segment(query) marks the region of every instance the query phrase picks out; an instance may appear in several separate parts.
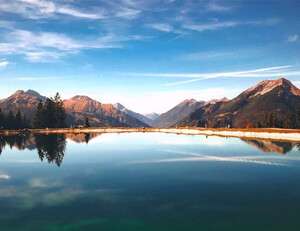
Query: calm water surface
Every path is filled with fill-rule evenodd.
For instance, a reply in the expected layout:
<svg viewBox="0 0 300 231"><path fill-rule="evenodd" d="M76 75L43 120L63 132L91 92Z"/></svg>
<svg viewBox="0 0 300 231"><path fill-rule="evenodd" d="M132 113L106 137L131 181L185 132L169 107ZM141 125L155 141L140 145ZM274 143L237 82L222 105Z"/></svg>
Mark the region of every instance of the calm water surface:
<svg viewBox="0 0 300 231"><path fill-rule="evenodd" d="M129 133L131 134L71 135L43 135L24 137L18 136L0 137L0 231L38 231L125 230L162 231L193 230L231 230L252 231L300 230L300 153L297 144L265 141L246 140L199 136L190 136L154 133Z"/></svg>

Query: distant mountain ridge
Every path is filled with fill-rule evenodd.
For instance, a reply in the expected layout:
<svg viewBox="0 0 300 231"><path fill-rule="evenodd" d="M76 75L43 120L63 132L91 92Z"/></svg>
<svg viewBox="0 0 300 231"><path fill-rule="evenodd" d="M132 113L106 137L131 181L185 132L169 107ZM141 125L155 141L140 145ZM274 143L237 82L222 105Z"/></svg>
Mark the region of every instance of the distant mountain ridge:
<svg viewBox="0 0 300 231"><path fill-rule="evenodd" d="M137 113L133 111L126 108L126 107L119 103L115 103L117 104L114 104L114 107L118 109L118 110L127 114L133 117L146 124L150 126L153 120L152 120L145 116L139 113Z"/></svg>
<svg viewBox="0 0 300 231"><path fill-rule="evenodd" d="M205 124L209 127L226 127L228 124L234 127L245 127L249 123L255 124L264 120L266 113L270 112L274 112L279 120L284 120L289 110L293 114L300 106L300 90L288 80L283 78L275 80L265 80L246 90L233 99L226 102L219 102L213 105L209 104L201 107L183 119L174 125L177 126L204 126Z"/></svg>
<svg viewBox="0 0 300 231"><path fill-rule="evenodd" d="M179 104L170 110L165 113L161 114L152 124L153 127L167 127L172 126L180 121L184 118L203 106L207 105L208 104L214 104L221 101L225 102L229 100L225 97L221 99L215 99L205 102L207 101L197 101L194 99L187 99L183 101Z"/></svg>
<svg viewBox="0 0 300 231"><path fill-rule="evenodd" d="M160 115L160 114L154 112L145 114L143 115L148 118L152 121L156 120Z"/></svg>

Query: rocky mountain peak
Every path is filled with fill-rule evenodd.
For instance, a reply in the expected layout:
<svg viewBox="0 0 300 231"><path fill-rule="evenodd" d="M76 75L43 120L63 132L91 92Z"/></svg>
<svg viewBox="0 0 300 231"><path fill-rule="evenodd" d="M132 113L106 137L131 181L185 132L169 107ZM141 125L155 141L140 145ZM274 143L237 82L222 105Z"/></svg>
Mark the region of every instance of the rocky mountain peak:
<svg viewBox="0 0 300 231"><path fill-rule="evenodd" d="M125 106L121 105L123 104L117 103L113 105L115 106L114 107L121 111L125 109L126 110Z"/></svg>
<svg viewBox="0 0 300 231"><path fill-rule="evenodd" d="M89 97L84 95L77 95L73 97L72 96L71 100L77 100L86 101L90 101L93 100Z"/></svg>
<svg viewBox="0 0 300 231"><path fill-rule="evenodd" d="M263 95L269 92L278 87L281 87L286 91L294 95L299 96L300 96L300 89L299 89L295 86L288 80L284 78L279 78L281 79L273 80L267 80L261 81L261 82L245 91L246 94L250 94L249 95L250 98L254 97L258 95Z"/></svg>

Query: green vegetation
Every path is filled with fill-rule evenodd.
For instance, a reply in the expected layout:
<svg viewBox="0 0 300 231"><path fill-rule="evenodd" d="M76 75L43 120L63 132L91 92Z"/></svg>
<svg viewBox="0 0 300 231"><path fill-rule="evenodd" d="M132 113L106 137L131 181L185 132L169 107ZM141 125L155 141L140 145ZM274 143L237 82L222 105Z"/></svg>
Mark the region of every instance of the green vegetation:
<svg viewBox="0 0 300 231"><path fill-rule="evenodd" d="M67 126L66 123L66 113L61 99L59 93L57 93L54 98L47 98L46 102L42 102L41 100L38 104L34 119L34 127L37 128L63 128Z"/></svg>
<svg viewBox="0 0 300 231"><path fill-rule="evenodd" d="M82 126L86 127L90 127L90 125L89 118L87 117L85 117L84 121L84 125Z"/></svg>
<svg viewBox="0 0 300 231"><path fill-rule="evenodd" d="M266 113L265 118L263 122L259 122L255 124L254 123L254 127L261 128L277 128L296 129L300 129L300 108L295 112L297 113L292 114L289 110L287 113L284 119L282 120L278 120L277 117L276 113L272 112L270 112Z"/></svg>
<svg viewBox="0 0 300 231"><path fill-rule="evenodd" d="M30 124L25 115L22 116L21 112L19 111L15 114L11 111L10 110L8 114L4 113L0 108L0 127L1 129L12 130L27 128L31 127L30 126Z"/></svg>

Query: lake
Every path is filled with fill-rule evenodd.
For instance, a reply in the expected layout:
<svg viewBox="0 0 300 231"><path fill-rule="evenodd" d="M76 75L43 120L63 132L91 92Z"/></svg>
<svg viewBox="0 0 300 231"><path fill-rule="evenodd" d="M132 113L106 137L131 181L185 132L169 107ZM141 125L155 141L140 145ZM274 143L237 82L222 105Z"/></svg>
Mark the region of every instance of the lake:
<svg viewBox="0 0 300 231"><path fill-rule="evenodd" d="M156 231L209 230L251 231L300 230L300 146L294 143L228 138L152 133L129 133L115 134L61 134L0 137L0 231L32 231L131 230Z"/></svg>

